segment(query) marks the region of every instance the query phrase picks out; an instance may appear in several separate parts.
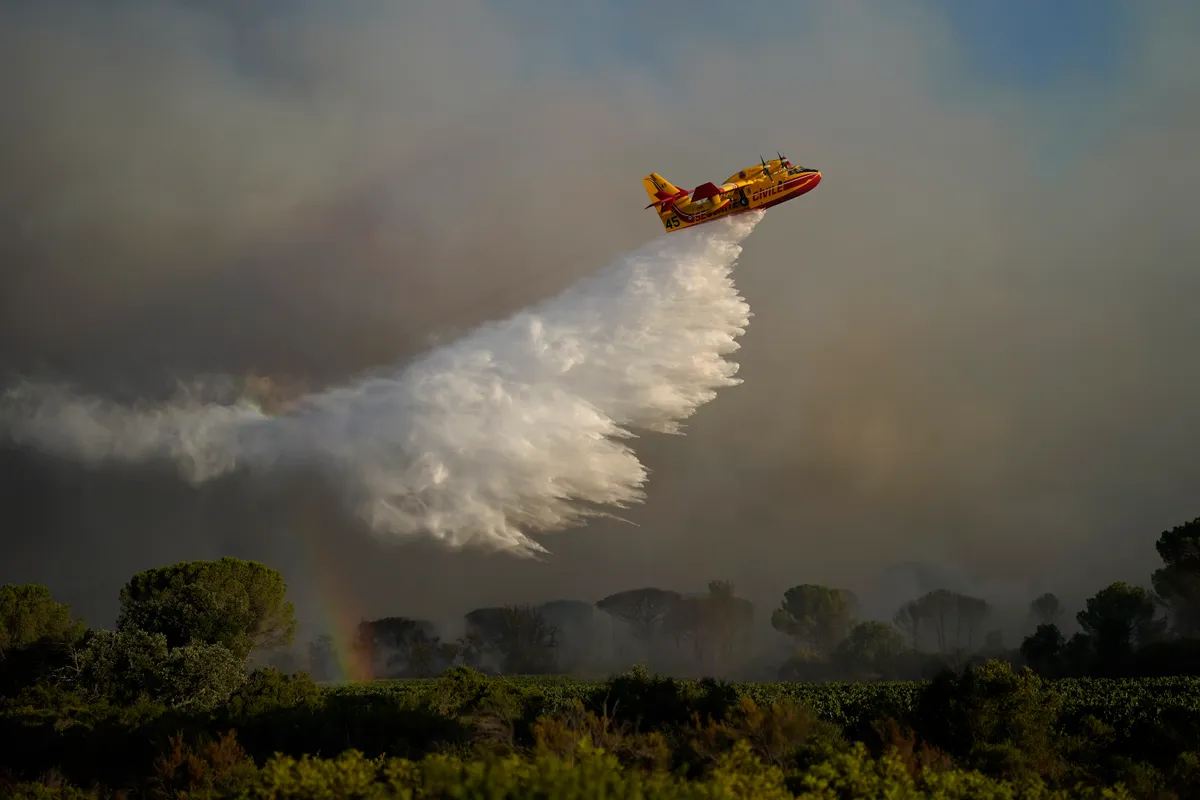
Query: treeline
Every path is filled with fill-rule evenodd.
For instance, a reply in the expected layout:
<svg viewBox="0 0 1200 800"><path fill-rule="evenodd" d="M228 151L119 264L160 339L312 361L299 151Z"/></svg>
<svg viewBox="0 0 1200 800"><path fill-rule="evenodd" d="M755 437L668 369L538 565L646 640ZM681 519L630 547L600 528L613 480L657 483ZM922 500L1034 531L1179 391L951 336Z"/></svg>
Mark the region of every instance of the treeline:
<svg viewBox="0 0 1200 800"><path fill-rule="evenodd" d="M360 693L318 688L307 673L252 666L256 657L285 648L295 639L296 616L282 574L264 565L231 558L177 564L138 572L122 589L115 629L88 629L43 586L9 584L0 588L0 793L46 797L53 787L175 796L180 790L280 794L269 781L312 781L297 792L406 792L416 782L484 780L479 792L506 797L489 780L565 798L580 790L580 770L615 787L646 785L697 796L830 797L829 786L870 786L893 797L940 791L946 797L1045 796L1077 786L1127 788L1103 796L1193 797L1200 782L1200 715L1194 684L1115 683L1065 677L1194 674L1200 579L1200 518L1162 533L1157 544L1164 565L1151 576L1153 591L1117 582L1096 593L1076 615L1082 630L1066 641L1055 625L1063 610L1050 594L1031 601L1037 629L1010 653L988 636L986 602L938 590L903 605L891 622L858 619L852 593L817 585L793 586L770 616L771 626L794 641L798 654L781 667L792 678L819 681L840 671L886 689L866 699L829 701L711 681L689 684L640 672L567 692L556 680L528 685L486 678L471 665L512 673L549 673L561 668L583 618L605 613L627 629L638 654L684 653L715 671L735 658L752 633L754 607L721 581L694 597L656 588L617 593L593 605L578 602L473 610L462 639L444 643L428 624L402 618L362 623L359 644L382 668L417 675L446 671L436 684L377 683ZM350 749L400 762L267 763L273 753L334 755ZM931 681L893 690L880 681L910 675L934 675Z"/></svg>
<svg viewBox="0 0 1200 800"><path fill-rule="evenodd" d="M370 665L375 678L429 677L458 664L497 674L576 674L640 662L670 674L792 680L925 680L941 670L999 658L1053 677L1096 675L1160 675L1190 673L1200 668L1200 518L1161 533L1156 546L1164 564L1150 576L1153 590L1118 581L1092 595L1074 616L1081 630L1067 639L1059 627L1067 611L1052 592L1031 599L1028 612L1029 635L1016 647L1006 646L988 600L940 588L901 604L889 621L862 619L857 597L848 590L808 583L788 589L768 618L771 628L791 639L792 656L772 665L752 660L760 650L762 621L751 602L738 596L730 582L712 581L705 592L691 595L654 586L618 592L593 603L575 600L475 609L464 616L463 636L444 640L430 621L395 616L360 623L354 644L359 661ZM306 658L280 657L272 663L286 671L305 669L321 680L338 676L332 639L323 637L310 644ZM604 635L615 625L619 636Z"/></svg>
<svg viewBox="0 0 1200 800"><path fill-rule="evenodd" d="M1095 593L1075 615L1081 631L1066 639L1058 626L1066 611L1052 593L1030 600L1031 634L1012 649L989 624L992 610L985 599L940 589L901 604L889 621L860 619L857 598L849 591L810 583L790 588L768 617L771 628L791 640L791 656L752 677L803 681L928 679L942 670L998 658L1048 677L1193 674L1200 667L1200 518L1163 532L1156 543L1163 565L1150 576L1152 590L1118 581ZM212 562L187 562L140 572L121 590L119 616L114 630L88 630L41 585L0 586L0 688L29 685L51 674L99 697L134 696L152 683L181 702L210 704L238 680L251 653L286 672L304 670L321 680L336 676L332 642L326 636L310 644L306 659L297 659L285 650L294 641L296 622L283 576L262 564L227 558ZM618 592L593 603L574 600L478 609L465 615L463 636L445 641L430 622L398 616L361 622L353 646L376 678L431 677L459 664L494 674L577 674L599 664L609 672L639 662L671 675L745 675L747 653L758 653L762 626L753 606L727 582L712 581L706 592L693 595L652 587Z"/></svg>

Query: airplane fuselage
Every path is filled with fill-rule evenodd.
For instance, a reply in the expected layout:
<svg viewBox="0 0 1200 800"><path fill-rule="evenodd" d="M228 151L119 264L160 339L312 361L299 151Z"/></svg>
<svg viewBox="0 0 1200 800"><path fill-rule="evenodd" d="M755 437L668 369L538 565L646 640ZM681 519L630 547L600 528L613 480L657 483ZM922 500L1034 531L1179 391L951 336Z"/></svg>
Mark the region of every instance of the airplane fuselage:
<svg viewBox="0 0 1200 800"><path fill-rule="evenodd" d="M819 170L793 166L783 158L736 173L721 185L705 184L691 192L678 189L655 173L646 177L643 182L664 227L668 232L696 226L716 219L749 211L769 208L799 197L814 189L820 183L822 176Z"/></svg>

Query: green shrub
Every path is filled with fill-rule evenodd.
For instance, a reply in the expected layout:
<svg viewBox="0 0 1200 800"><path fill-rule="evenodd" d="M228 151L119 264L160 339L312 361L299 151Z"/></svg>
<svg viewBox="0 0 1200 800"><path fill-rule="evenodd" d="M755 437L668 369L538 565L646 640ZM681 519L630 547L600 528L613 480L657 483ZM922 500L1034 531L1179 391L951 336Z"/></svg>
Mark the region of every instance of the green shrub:
<svg viewBox="0 0 1200 800"><path fill-rule="evenodd" d="M647 770L625 767L615 756L583 740L570 758L544 752L529 758L513 756L471 760L436 754L417 761L401 759L369 759L355 750L333 759L274 757L256 771L233 771L212 785L185 792L180 797L339 797L382 798L405 797L486 799L537 797L546 800L580 800L599 797L638 797L646 800L691 799L822 800L871 797L994 800L1023 797L1032 800L1084 797L1123 799L1132 796L1121 789L1053 791L1034 778L1015 783L1001 782L978 773L955 770L923 773L915 777L895 758L873 759L861 745L815 765L799 777L799 793L788 790L783 769L763 762L748 742L741 742L723 756L713 770L702 779L690 780L660 769Z"/></svg>
<svg viewBox="0 0 1200 800"><path fill-rule="evenodd" d="M690 778L688 792L718 791L718 774L743 744L762 765L779 770L784 789L815 792L802 781L816 768L841 770L842 781L883 780L897 762L922 792L939 772L968 769L1015 786L1037 784L1046 791L1123 783L1138 797L1183 796L1200 771L1200 706L1195 678L1047 681L998 661L944 676L930 683L817 684L738 684L670 679L635 671L606 682L489 677L462 667L434 679L318 687L305 674L285 675L270 668L255 670L217 709L171 708L142 699L124 706L92 700L49 684L0 702L0 773L12 781L31 781L56 768L73 785L148 789L154 780L200 792L204 781L233 780L234 770L177 768L164 779L155 765L176 748L186 748L191 765L233 729L246 758L261 766L277 754L302 761L357 750L367 759L402 758L424 765L429 755L453 756L454 769L473 770L522 754L521 776L539 759L580 760L588 747L603 750L620 764L619 781L654 780L660 771ZM865 743L871 763L847 760L856 740ZM959 777L968 789L975 778Z"/></svg>
<svg viewBox="0 0 1200 800"><path fill-rule="evenodd" d="M961 764L1010 779L1032 774L1057 776L1062 770L1055 746L1057 742L1055 728L1063 701L1053 687L1027 668L1015 673L1006 662L991 661L979 667L969 667L958 673L945 673L937 678L921 693L913 717L915 726L930 743L954 757Z"/></svg>

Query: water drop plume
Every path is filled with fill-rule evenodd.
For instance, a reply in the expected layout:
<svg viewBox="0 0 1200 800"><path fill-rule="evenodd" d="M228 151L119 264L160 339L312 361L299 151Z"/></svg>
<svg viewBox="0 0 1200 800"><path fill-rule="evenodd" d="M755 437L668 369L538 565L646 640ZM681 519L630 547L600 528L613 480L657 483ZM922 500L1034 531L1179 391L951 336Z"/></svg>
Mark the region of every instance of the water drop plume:
<svg viewBox="0 0 1200 800"><path fill-rule="evenodd" d="M220 403L197 397L161 404L123 405L55 383L25 381L7 390L0 405L0 429L18 445L85 463L170 461L188 481L199 483L233 471L317 467L344 485L348 503L382 539L430 536L450 547L477 545L530 556L545 550L532 536L577 525L589 516L642 501L648 473L628 444L637 430L679 434L681 423L723 388L737 384L737 364L727 359L750 320L750 309L733 284L732 273L743 242L763 216L752 212L658 238L555 296L499 322L489 323L410 362L302 397L282 413L270 414L250 399Z"/></svg>

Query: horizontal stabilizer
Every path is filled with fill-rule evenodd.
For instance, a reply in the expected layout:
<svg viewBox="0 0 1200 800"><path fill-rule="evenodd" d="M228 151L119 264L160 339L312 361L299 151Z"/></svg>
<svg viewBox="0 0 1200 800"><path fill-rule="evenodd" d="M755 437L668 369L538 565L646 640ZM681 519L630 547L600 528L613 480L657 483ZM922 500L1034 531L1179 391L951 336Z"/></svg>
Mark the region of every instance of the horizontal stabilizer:
<svg viewBox="0 0 1200 800"><path fill-rule="evenodd" d="M677 193L668 195L663 192L658 192L658 198L645 207L646 209L660 207L664 207L668 204L686 197L688 193L686 190L679 190Z"/></svg>

